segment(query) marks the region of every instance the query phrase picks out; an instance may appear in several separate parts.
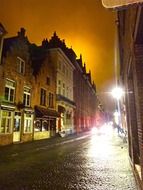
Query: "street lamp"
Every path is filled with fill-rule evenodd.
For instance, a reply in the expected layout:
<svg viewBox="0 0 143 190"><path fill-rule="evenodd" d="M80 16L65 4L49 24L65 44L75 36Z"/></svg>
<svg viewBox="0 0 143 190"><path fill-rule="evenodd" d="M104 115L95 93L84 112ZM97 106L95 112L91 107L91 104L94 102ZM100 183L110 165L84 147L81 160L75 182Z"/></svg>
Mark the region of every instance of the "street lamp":
<svg viewBox="0 0 143 190"><path fill-rule="evenodd" d="M117 86L117 87L114 88L111 92L112 95L116 100L117 109L114 114L115 123L121 128L122 128L121 114L120 105L119 101L120 101L124 94L124 92L123 88Z"/></svg>
<svg viewBox="0 0 143 190"><path fill-rule="evenodd" d="M112 95L115 99L120 100L121 98L124 94L124 92L122 88L120 87L115 87L111 92Z"/></svg>

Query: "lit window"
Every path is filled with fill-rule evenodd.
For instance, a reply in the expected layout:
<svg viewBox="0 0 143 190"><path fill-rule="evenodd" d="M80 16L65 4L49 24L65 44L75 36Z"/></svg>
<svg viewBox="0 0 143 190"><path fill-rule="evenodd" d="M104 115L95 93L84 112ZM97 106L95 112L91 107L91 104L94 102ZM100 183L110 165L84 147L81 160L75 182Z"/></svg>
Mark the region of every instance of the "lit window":
<svg viewBox="0 0 143 190"><path fill-rule="evenodd" d="M36 120L35 122L35 126L34 130L35 132L42 131L42 127L41 122L40 120Z"/></svg>
<svg viewBox="0 0 143 190"><path fill-rule="evenodd" d="M43 121L42 124L42 131L48 131L48 122L47 121Z"/></svg>
<svg viewBox="0 0 143 190"><path fill-rule="evenodd" d="M12 127L12 117L13 115L11 111L8 111L2 110L1 115L1 122L0 129L0 133L11 133L12 129L11 131Z"/></svg>
<svg viewBox="0 0 143 190"><path fill-rule="evenodd" d="M7 79L6 81L5 90L5 100L10 102L14 102L15 87L15 82Z"/></svg>
<svg viewBox="0 0 143 190"><path fill-rule="evenodd" d="M40 101L40 105L41 105L45 106L46 104L46 90L41 88Z"/></svg>
<svg viewBox="0 0 143 190"><path fill-rule="evenodd" d="M25 61L19 57L17 57L17 72L23 74L25 73Z"/></svg>
<svg viewBox="0 0 143 190"><path fill-rule="evenodd" d="M31 133L32 132L33 120L33 116L30 114L26 113L25 115L24 113L24 132L27 133Z"/></svg>
<svg viewBox="0 0 143 190"><path fill-rule="evenodd" d="M23 102L24 106L30 106L30 97L31 95L30 88L26 87L24 87L24 89Z"/></svg>

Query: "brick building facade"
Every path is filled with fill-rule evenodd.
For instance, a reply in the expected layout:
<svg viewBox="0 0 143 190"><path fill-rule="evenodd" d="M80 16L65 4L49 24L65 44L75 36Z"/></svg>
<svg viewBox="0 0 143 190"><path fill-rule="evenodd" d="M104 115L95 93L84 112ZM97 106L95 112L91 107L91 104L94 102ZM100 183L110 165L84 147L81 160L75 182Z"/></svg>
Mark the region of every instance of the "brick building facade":
<svg viewBox="0 0 143 190"><path fill-rule="evenodd" d="M91 81L91 75L90 71L88 74L86 71L86 66L82 61L82 56L80 56L80 58L76 60L74 64L76 69L74 71L74 99L76 103L76 107L74 120L77 132L85 131L89 129L95 125L96 106L96 88L94 82Z"/></svg>
<svg viewBox="0 0 143 190"><path fill-rule="evenodd" d="M23 27L16 36L4 39L2 55L2 61L0 65L0 141L0 145L9 144L17 142L21 142L42 139L51 137L62 131L67 134L89 130L94 125L96 109L96 90L94 82L91 79L91 72L87 73L85 64L83 65L81 57L80 59L76 59L76 55L72 48L68 48L62 40L55 33L49 41L47 39L43 40L42 45L38 46L30 43L28 39L25 35L25 29Z"/></svg>
<svg viewBox="0 0 143 190"><path fill-rule="evenodd" d="M33 131L33 127L34 111L32 107L31 97L32 85L32 72L30 64L29 53L29 46L27 37L25 37L25 31L22 27L17 36L5 39L4 42L3 47L1 67L2 70L0 78L1 78L0 83L0 117L1 115L0 124L0 144L8 144L13 142L22 141L27 141L32 140Z"/></svg>
<svg viewBox="0 0 143 190"><path fill-rule="evenodd" d="M57 120L60 116L60 115L56 110L56 68L55 66L50 59L49 52L44 49L43 47L39 47L33 44L31 45L30 46L30 51L32 64L34 80L33 81L33 94L32 99L34 107L35 114L34 127L34 140L48 138L56 135L56 130Z"/></svg>
<svg viewBox="0 0 143 190"><path fill-rule="evenodd" d="M119 39L120 61L120 65L121 69L120 74L120 79L125 88L127 92L125 95L126 114L128 131L129 153L130 158L134 169L136 171L137 177L142 185L143 175L143 119L143 76L142 72L143 68L143 8L140 6L134 6L127 9L118 12L118 29Z"/></svg>

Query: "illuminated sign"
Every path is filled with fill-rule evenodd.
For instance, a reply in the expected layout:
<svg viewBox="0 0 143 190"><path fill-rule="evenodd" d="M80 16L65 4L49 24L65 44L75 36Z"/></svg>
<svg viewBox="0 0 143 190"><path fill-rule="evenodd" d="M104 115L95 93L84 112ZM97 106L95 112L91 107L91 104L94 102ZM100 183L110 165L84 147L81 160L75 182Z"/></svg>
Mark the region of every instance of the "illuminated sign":
<svg viewBox="0 0 143 190"><path fill-rule="evenodd" d="M131 5L132 4L143 3L143 0L102 0L102 3L105 8L118 8L119 6L119 8L123 6Z"/></svg>

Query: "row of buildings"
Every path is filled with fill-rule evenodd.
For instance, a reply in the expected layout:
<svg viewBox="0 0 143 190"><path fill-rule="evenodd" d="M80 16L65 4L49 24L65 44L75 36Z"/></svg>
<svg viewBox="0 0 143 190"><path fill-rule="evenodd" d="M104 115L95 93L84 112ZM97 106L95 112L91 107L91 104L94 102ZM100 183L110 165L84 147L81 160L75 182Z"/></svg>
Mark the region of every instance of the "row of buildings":
<svg viewBox="0 0 143 190"><path fill-rule="evenodd" d="M67 47L64 41L59 38L55 32L50 40L45 39L42 41L42 45L38 46L35 44L30 43L25 33L25 29L21 28L17 35L13 37L5 38L6 31L0 23L0 101L0 145L10 144L16 142L22 142L47 138L54 136L59 133L64 134L72 134L72 133L85 131L91 128L95 123L96 101L96 88L94 83L91 78L91 73L86 71L86 65L83 63L81 55L78 60L75 53L71 48Z"/></svg>
<svg viewBox="0 0 143 190"><path fill-rule="evenodd" d="M118 11L118 20L117 24L119 44L120 62L120 83L125 89L125 96L121 103L122 117L123 123L127 126L128 130L128 136L129 154L130 160L141 188L143 190L143 8L141 4L140 5L136 5L124 8Z"/></svg>

